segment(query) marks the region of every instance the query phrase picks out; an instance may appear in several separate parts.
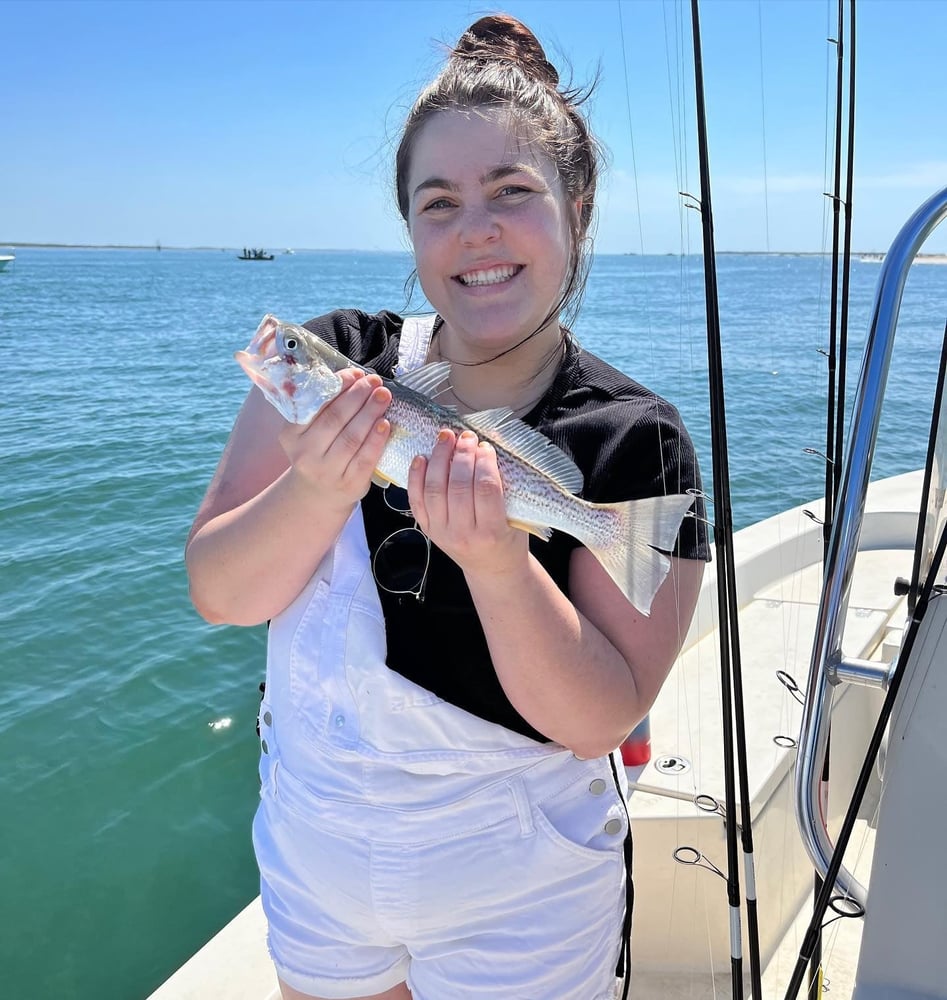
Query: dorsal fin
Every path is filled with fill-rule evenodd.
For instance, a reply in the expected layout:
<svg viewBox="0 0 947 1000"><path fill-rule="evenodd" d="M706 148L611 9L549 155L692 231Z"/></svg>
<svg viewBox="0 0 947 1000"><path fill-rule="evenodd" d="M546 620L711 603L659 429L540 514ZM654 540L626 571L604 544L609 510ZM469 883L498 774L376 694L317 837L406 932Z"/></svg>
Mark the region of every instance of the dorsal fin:
<svg viewBox="0 0 947 1000"><path fill-rule="evenodd" d="M397 379L398 383L429 398L435 398L437 393L448 379L450 375L451 366L449 362L439 361L421 367L400 375Z"/></svg>
<svg viewBox="0 0 947 1000"><path fill-rule="evenodd" d="M553 480L563 489L570 493L579 493L585 481L582 472L569 457L541 433L523 422L507 407L481 411L467 415L462 419L482 436L487 437Z"/></svg>

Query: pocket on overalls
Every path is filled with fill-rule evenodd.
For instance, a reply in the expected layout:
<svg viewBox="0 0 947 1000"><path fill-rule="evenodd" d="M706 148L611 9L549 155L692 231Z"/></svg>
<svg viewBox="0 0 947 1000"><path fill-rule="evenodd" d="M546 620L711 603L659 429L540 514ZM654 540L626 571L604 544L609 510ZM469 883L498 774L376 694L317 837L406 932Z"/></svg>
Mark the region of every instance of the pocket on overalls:
<svg viewBox="0 0 947 1000"><path fill-rule="evenodd" d="M612 859L621 862L623 842L628 828L624 808L610 776L604 768L601 774L589 773L560 792L533 805L532 812L537 829L553 844L576 857L588 862L599 863Z"/></svg>

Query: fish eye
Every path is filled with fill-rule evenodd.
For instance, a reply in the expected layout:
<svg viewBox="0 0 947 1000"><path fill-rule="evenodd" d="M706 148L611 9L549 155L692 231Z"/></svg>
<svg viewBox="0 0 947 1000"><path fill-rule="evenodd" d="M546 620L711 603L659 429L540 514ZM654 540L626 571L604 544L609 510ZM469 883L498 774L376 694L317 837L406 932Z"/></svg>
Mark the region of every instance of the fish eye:
<svg viewBox="0 0 947 1000"><path fill-rule="evenodd" d="M285 339L284 344L287 349L291 351L295 350L298 346L298 341L294 337L289 337Z"/></svg>

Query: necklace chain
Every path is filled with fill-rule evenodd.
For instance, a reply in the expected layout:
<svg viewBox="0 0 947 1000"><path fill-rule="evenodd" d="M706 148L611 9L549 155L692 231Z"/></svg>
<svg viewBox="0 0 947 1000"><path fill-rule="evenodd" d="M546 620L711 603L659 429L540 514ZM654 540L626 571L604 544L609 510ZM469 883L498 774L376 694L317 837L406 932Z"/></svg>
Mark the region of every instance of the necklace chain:
<svg viewBox="0 0 947 1000"><path fill-rule="evenodd" d="M565 341L561 336L555 345L548 353L546 357L533 375L523 384L524 388L530 386L550 365L554 366L553 378L541 388L540 392L525 403L517 407L510 407L513 413L519 417L531 411L548 390L555 377L555 372L558 368L564 355ZM482 408L474 405L459 396L452 382L449 386L449 391L454 400L469 412L476 412ZM432 346L435 353L436 360L447 362L453 366L456 362L444 355L440 343L439 330L434 336ZM490 361L477 363L484 365Z"/></svg>

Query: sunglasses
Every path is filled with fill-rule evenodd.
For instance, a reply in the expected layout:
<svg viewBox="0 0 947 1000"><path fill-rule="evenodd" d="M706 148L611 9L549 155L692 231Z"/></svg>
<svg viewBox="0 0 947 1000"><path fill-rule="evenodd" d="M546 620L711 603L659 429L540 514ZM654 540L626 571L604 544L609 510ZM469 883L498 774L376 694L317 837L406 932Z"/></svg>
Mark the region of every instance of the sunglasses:
<svg viewBox="0 0 947 1000"><path fill-rule="evenodd" d="M418 601L423 601L430 559L430 540L414 522L413 526L398 529L386 537L379 545L372 558L372 572L377 585L386 592L396 595L412 594ZM389 486L383 492L385 503L390 509L407 517L412 517L407 491L401 487Z"/></svg>

